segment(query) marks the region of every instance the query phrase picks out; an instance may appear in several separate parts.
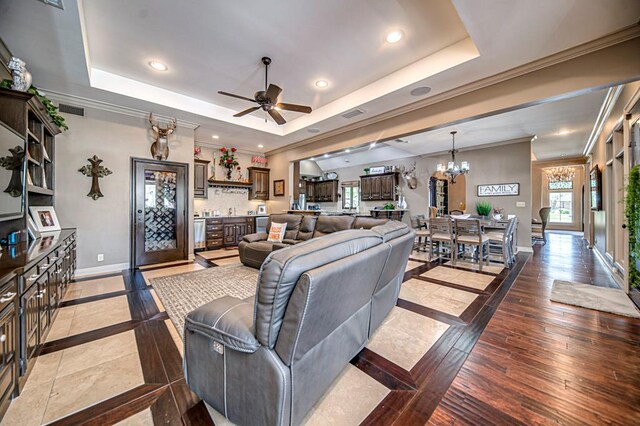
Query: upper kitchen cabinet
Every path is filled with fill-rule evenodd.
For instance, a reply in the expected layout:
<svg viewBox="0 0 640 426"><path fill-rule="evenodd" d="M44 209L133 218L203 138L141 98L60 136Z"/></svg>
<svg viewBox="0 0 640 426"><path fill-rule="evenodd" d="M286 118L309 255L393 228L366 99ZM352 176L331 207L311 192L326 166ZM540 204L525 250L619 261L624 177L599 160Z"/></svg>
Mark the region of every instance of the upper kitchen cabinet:
<svg viewBox="0 0 640 426"><path fill-rule="evenodd" d="M205 160L195 159L194 162L194 198L208 198L208 165L210 162Z"/></svg>
<svg viewBox="0 0 640 426"><path fill-rule="evenodd" d="M249 192L249 200L269 200L269 194L270 169L266 168L256 167L248 167L249 174L249 178L252 185Z"/></svg>
<svg viewBox="0 0 640 426"><path fill-rule="evenodd" d="M396 197L396 188L399 182L399 174L396 172L387 173L374 175L366 175L360 176L361 184L361 200L366 201L395 201Z"/></svg>

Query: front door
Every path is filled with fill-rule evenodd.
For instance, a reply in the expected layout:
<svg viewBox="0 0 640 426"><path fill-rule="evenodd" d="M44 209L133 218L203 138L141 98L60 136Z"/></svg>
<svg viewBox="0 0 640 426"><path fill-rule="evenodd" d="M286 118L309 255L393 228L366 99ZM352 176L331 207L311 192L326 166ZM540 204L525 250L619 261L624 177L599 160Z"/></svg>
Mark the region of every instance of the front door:
<svg viewBox="0 0 640 426"><path fill-rule="evenodd" d="M145 265L187 259L188 241L187 205L188 199L188 164L132 158L132 226L131 263L133 268Z"/></svg>

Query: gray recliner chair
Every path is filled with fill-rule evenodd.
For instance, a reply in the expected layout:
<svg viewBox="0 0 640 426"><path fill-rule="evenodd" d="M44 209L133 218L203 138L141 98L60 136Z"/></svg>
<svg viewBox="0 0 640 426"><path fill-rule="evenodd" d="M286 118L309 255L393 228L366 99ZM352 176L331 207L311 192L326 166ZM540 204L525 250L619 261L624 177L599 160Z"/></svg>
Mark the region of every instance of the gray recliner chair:
<svg viewBox="0 0 640 426"><path fill-rule="evenodd" d="M243 300L230 297L218 299L191 312L186 319L185 332L184 370L188 385L200 397L234 423L241 425L282 425L299 424L349 362L367 343L370 337L395 304L415 233L402 223L394 222L367 230L347 230L314 239L272 252L262 266L255 297Z"/></svg>

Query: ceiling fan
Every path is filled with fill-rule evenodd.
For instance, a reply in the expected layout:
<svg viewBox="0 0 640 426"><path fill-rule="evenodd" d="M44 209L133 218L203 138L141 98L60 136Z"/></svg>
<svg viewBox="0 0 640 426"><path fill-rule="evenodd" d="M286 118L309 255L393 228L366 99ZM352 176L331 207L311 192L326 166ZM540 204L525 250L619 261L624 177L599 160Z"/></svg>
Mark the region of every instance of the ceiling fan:
<svg viewBox="0 0 640 426"><path fill-rule="evenodd" d="M312 107L286 103L278 103L277 100L282 90L279 86L272 84L268 84L268 67L272 60L268 57L263 57L262 62L265 66L265 90L256 92L253 99L246 97L222 91L218 91L219 94L257 103L259 105L249 108L234 115L234 117L241 117L260 109L268 113L278 125L282 125L287 122L279 112L279 110L284 110L298 112L307 114L312 112Z"/></svg>

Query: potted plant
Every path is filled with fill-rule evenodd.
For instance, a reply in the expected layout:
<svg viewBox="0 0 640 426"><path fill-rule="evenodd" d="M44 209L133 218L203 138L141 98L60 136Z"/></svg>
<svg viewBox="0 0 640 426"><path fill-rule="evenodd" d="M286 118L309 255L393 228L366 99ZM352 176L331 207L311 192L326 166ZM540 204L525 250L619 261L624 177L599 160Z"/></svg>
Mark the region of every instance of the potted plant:
<svg viewBox="0 0 640 426"><path fill-rule="evenodd" d="M478 214L478 215L482 216L483 219L486 219L491 212L492 211L492 207L490 203L485 201L481 201L476 203L476 210Z"/></svg>
<svg viewBox="0 0 640 426"><path fill-rule="evenodd" d="M394 210L395 208L394 204L390 202L389 202L385 204L384 203L383 210Z"/></svg>
<svg viewBox="0 0 640 426"><path fill-rule="evenodd" d="M369 175L370 171L370 168L366 167L368 168L364 168L364 171L366 175Z"/></svg>
<svg viewBox="0 0 640 426"><path fill-rule="evenodd" d="M226 176L227 180L232 180L232 173L235 168L239 166L239 164L235 156L236 148L233 147L229 149L223 146L220 150L222 154L219 161L219 165L226 169Z"/></svg>

